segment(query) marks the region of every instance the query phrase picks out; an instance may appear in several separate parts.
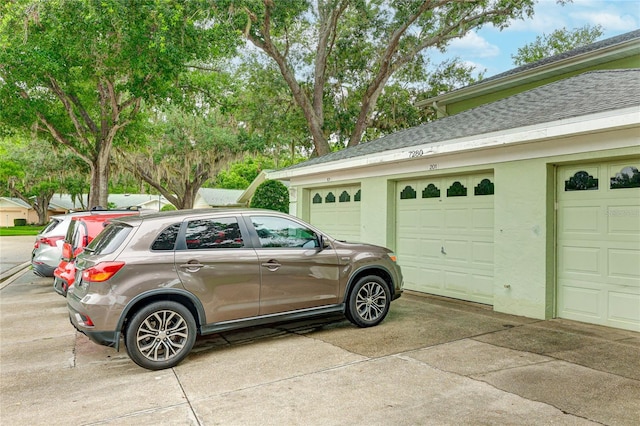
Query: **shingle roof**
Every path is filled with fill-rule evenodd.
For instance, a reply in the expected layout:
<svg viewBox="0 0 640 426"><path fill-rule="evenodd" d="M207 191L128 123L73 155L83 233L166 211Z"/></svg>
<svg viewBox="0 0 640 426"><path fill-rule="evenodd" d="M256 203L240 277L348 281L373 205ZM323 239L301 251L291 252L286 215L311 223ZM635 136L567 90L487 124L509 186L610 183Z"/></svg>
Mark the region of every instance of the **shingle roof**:
<svg viewBox="0 0 640 426"><path fill-rule="evenodd" d="M640 69L626 69L624 70L593 71L535 88L492 103L486 104L466 111L415 127L394 133L373 141L362 143L354 147L331 153L287 168L293 169L398 149L432 143L444 143L455 139L561 120L640 105Z"/></svg>
<svg viewBox="0 0 640 426"><path fill-rule="evenodd" d="M217 188L201 188L198 192L203 198L208 205L213 206L225 206L234 205L238 203L238 198L242 195L244 191L242 190L221 189Z"/></svg>

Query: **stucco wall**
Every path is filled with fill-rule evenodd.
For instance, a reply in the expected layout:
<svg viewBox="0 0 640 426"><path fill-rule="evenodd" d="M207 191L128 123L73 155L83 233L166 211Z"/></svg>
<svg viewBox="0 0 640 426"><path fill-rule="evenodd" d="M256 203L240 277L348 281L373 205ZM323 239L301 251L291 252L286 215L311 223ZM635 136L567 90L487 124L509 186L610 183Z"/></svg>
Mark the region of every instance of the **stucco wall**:
<svg viewBox="0 0 640 426"><path fill-rule="evenodd" d="M547 318L551 313L547 308L554 305L547 292L548 246L548 228L553 226L553 218L548 217L548 175L545 160L528 160L496 164L494 171L496 192L494 202L495 227L494 234L494 310L536 318Z"/></svg>

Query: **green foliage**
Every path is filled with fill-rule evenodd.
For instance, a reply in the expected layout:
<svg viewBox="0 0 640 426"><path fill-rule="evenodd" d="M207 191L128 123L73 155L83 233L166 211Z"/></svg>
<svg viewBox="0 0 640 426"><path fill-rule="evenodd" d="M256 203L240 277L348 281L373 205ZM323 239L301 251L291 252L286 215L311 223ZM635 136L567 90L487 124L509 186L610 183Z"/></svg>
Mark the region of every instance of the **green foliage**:
<svg viewBox="0 0 640 426"><path fill-rule="evenodd" d="M172 211L177 210L176 207L171 204L167 204L163 206L160 211Z"/></svg>
<svg viewBox="0 0 640 426"><path fill-rule="evenodd" d="M287 187L282 182L273 180L267 180L258 186L252 199L250 205L251 208L260 208L273 210L285 213L288 213L289 209L289 195Z"/></svg>
<svg viewBox="0 0 640 426"><path fill-rule="evenodd" d="M591 44L604 34L602 25L598 25L592 26L588 24L582 27L574 29L570 31L565 28L553 31L550 35L545 34L537 37L535 41L518 49L517 53L511 56L515 65L520 66L562 53L570 50Z"/></svg>
<svg viewBox="0 0 640 426"><path fill-rule="evenodd" d="M208 179L215 178L217 173L239 157L245 149L234 129L222 121L215 110L200 114L190 113L174 106L165 110L160 110L154 120L148 123L149 136L143 143L126 150L120 150L119 161L123 167L156 190L179 209L192 208L197 192Z"/></svg>
<svg viewBox="0 0 640 426"><path fill-rule="evenodd" d="M267 113L292 105L299 110L298 116L304 119L307 134L300 141L312 140L316 154L323 155L331 151L331 143L354 145L360 143L368 127L379 125L369 138L417 121L419 114L402 117L402 108L416 93L399 89L424 84L426 70L435 66L429 60L429 49L444 49L452 39L463 37L470 31L489 25L502 29L512 22L532 15L535 0L459 1L429 2L414 0L388 0L311 2L306 0L272 1L242 0L218 0L219 19L227 20L255 46L272 61L272 65L282 76L275 88L281 88L285 82L289 90L289 97L280 96L281 105L265 104ZM398 107L385 111L385 100L395 101ZM399 118L400 125L391 124L395 112ZM391 91L383 96L388 86Z"/></svg>
<svg viewBox="0 0 640 426"><path fill-rule="evenodd" d="M66 146L91 169L91 205L106 203L111 148L137 119L143 102L149 106L171 100L175 103L182 99L182 87L178 84L180 75L187 70L187 66L213 61L217 57L231 53L238 42L237 34L219 21L209 18L211 2L207 0L120 1L110 0L50 0L44 1L17 0L0 4L0 124L0 128L33 129L58 144Z"/></svg>

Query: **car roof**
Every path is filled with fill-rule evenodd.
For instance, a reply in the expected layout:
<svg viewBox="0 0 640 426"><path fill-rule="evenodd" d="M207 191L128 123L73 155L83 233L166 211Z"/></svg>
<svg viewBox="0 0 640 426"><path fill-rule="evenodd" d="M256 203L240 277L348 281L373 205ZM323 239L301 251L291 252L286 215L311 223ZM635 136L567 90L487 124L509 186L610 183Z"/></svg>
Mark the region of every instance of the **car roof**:
<svg viewBox="0 0 640 426"><path fill-rule="evenodd" d="M193 217L225 214L226 215L235 215L242 214L261 213L279 215L286 215L286 214L272 210L264 209L240 208L210 208L206 209L195 209L175 210L162 212L158 212L136 216L127 216L115 219L111 222L121 222L134 225L135 223L150 220L164 220L172 218L179 219L181 220L186 217Z"/></svg>

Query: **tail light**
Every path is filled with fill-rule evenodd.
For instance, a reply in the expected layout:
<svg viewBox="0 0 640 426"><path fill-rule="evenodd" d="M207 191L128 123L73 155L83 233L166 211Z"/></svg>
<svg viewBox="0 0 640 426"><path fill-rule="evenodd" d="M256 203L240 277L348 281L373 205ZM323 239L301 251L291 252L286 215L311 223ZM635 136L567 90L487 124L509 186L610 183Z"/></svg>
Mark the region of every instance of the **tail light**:
<svg viewBox="0 0 640 426"><path fill-rule="evenodd" d="M46 244L52 247L56 247L57 240L58 241L64 240L64 236L55 236L53 237L43 237L39 239L39 243L44 244Z"/></svg>
<svg viewBox="0 0 640 426"><path fill-rule="evenodd" d="M103 282L108 280L114 276L125 264L125 262L102 262L92 267L87 269L82 272L82 280L90 282Z"/></svg>
<svg viewBox="0 0 640 426"><path fill-rule="evenodd" d="M73 259L73 250L70 243L66 242L63 244L62 251L62 258L66 260L70 260Z"/></svg>

